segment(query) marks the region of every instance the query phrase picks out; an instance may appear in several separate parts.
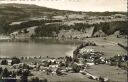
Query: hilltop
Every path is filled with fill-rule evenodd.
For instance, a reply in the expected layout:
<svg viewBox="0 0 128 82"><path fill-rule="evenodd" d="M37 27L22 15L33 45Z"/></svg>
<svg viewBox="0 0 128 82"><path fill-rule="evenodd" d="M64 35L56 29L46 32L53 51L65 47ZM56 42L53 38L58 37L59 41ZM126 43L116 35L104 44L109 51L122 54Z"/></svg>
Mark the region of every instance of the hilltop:
<svg viewBox="0 0 128 82"><path fill-rule="evenodd" d="M18 20L22 20L29 17L34 17L47 16L61 14L65 13L64 14L68 12L73 12L71 11L60 10L44 7L43 7L35 5L31 4L33 5L27 4L16 4L12 3L14 4L0 4L0 17L5 16L6 16L11 19Z"/></svg>

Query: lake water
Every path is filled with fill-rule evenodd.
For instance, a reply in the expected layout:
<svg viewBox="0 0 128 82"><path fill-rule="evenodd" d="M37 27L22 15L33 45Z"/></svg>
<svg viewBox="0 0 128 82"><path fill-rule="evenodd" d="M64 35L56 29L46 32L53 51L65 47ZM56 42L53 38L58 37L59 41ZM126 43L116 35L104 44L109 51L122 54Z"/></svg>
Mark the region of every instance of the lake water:
<svg viewBox="0 0 128 82"><path fill-rule="evenodd" d="M41 42L0 42L0 56L45 56L56 57L71 56L72 56L73 51L75 48L75 46L70 44L51 43L50 44Z"/></svg>

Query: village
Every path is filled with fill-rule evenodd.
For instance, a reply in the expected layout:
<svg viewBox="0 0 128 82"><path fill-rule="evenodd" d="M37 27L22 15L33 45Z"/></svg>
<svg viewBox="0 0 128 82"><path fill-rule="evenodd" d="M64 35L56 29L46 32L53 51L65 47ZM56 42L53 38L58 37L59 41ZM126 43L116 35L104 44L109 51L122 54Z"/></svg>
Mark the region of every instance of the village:
<svg viewBox="0 0 128 82"><path fill-rule="evenodd" d="M13 58L6 57L2 57L0 58L1 62L0 69L0 73L2 80L5 80L11 82L49 82L48 78L40 78L37 73L41 74L42 73L43 73L45 77L45 75L49 76L53 76L54 77L56 75L61 77L65 76L69 74L75 73L76 74L81 74L88 77L88 79L91 79L92 81L92 82L96 81L101 82L111 82L111 79L106 77L103 77L99 75L94 75L89 72L88 73L88 68L89 70L91 66L100 65L116 66L124 70L126 70L127 69L126 62L128 60L128 56L124 54L124 55L121 56L119 55L109 58L108 59L103 57L104 53L105 52L100 52L93 50L95 49L89 49L85 47L90 46L99 46L94 42L86 42L84 43L83 43L76 48L73 53L73 57L69 56L56 58L52 57L33 56L27 57L11 57ZM35 76L36 75L38 76Z"/></svg>

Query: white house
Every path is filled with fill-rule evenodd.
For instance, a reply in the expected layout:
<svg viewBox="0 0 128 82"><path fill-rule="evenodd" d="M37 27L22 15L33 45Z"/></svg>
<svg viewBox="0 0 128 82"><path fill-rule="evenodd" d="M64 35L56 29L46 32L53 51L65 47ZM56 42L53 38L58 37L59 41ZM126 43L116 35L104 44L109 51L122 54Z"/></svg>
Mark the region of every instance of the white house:
<svg viewBox="0 0 128 82"><path fill-rule="evenodd" d="M8 65L11 65L12 61L11 59L7 59Z"/></svg>

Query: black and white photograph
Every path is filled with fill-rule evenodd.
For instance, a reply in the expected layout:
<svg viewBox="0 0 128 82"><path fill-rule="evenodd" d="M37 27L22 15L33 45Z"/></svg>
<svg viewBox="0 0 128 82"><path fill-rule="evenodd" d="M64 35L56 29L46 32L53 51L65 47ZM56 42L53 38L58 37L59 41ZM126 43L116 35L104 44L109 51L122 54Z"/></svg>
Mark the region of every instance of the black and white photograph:
<svg viewBox="0 0 128 82"><path fill-rule="evenodd" d="M128 42L128 15L127 11L128 5L127 7L128 1L126 0L0 0L0 82L128 82L128 52L127 54L128 48L127 44Z"/></svg>

